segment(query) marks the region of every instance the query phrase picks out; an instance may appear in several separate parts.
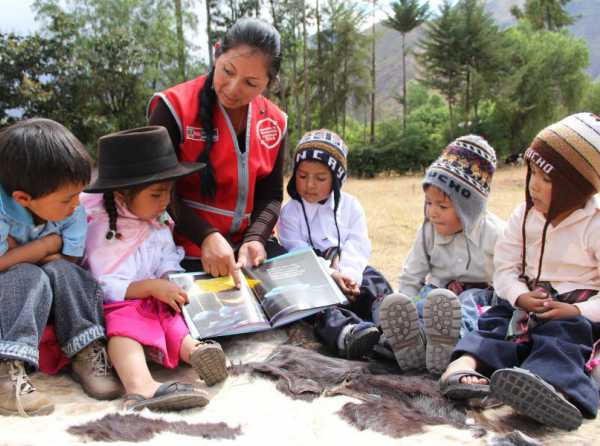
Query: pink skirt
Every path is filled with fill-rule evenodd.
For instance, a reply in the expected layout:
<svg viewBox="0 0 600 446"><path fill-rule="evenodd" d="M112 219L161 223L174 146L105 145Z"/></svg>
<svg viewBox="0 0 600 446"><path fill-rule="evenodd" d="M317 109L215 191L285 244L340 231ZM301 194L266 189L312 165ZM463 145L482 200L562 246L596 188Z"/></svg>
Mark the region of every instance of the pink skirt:
<svg viewBox="0 0 600 446"><path fill-rule="evenodd" d="M176 368L179 362L180 350L183 338L190 333L181 314L175 312L166 304L153 298L145 299L133 299L104 305L104 311L107 337L119 336L131 338L144 346L147 356L154 361L168 368Z"/></svg>

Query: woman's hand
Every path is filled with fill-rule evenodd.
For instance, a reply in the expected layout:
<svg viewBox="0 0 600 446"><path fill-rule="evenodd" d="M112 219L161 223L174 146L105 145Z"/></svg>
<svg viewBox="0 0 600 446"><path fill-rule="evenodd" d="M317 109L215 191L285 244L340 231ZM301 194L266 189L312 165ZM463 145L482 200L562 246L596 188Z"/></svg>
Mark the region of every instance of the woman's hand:
<svg viewBox="0 0 600 446"><path fill-rule="evenodd" d="M215 232L208 235L201 244L202 254L201 260L204 271L215 277L230 275L234 282L236 287L239 288L241 283L241 274L239 266L236 264L233 250L225 238L219 232Z"/></svg>
<svg viewBox="0 0 600 446"><path fill-rule="evenodd" d="M264 246L261 242L257 241L250 241L242 244L238 252L238 260L237 264L239 268L246 267L255 267L260 265L267 257L266 252Z"/></svg>

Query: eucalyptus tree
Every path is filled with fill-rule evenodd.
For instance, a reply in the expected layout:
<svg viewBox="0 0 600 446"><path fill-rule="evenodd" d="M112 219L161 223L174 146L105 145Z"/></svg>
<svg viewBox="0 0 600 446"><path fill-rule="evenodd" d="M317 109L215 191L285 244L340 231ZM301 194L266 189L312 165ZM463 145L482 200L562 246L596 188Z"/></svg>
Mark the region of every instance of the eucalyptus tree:
<svg viewBox="0 0 600 446"><path fill-rule="evenodd" d="M403 124L403 129L406 129L406 117L408 113L406 99L407 94L406 89L406 57L407 53L406 44L406 35L426 21L429 16L429 7L427 2L423 3L419 0L397 0L391 4L393 13L387 17L384 23L401 34L402 50L402 88Z"/></svg>

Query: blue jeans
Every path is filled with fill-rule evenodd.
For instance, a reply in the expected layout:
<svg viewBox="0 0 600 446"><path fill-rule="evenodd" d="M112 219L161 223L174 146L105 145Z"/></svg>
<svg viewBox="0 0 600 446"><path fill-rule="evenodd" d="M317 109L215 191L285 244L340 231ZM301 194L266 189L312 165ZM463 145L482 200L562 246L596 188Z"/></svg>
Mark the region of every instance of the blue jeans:
<svg viewBox="0 0 600 446"><path fill-rule="evenodd" d="M88 272L76 265L65 260L56 260L41 266L27 263L18 264L0 273L0 359L21 360L37 368L39 359L39 342L44 329L52 312L55 331L58 342L66 356L72 357L92 342L104 337L103 318L103 298L101 288Z"/></svg>
<svg viewBox="0 0 600 446"><path fill-rule="evenodd" d="M472 288L465 291L457 296L461 305L462 315L462 319L460 333L461 338L470 332L477 329L477 325L479 318L479 311L478 307L483 307L492 305L493 290L489 289ZM425 303L430 292L438 288L433 285L424 285L414 299L416 305L420 323L423 324L423 313Z"/></svg>

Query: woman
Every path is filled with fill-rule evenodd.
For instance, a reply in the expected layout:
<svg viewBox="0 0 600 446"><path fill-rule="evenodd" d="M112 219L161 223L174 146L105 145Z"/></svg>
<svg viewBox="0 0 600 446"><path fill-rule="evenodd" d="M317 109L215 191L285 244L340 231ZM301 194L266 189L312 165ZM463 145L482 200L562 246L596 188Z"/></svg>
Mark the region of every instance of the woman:
<svg viewBox="0 0 600 446"><path fill-rule="evenodd" d="M284 138L287 126L287 117L279 108L261 95L277 77L281 61L280 37L274 27L258 19L245 18L237 21L227 32L221 44L215 46L215 64L209 74L175 86L153 96L149 105L149 124L165 126L168 130L180 161L203 162L208 166L199 174L178 181L174 210L176 225L176 242L185 248L186 258L183 263L186 269L199 269L198 259L203 269L214 276L231 275L239 285L239 269L245 265L258 265L270 254L281 253L281 248L268 241L279 214L283 193L283 174ZM237 262L234 251L239 248Z"/></svg>

